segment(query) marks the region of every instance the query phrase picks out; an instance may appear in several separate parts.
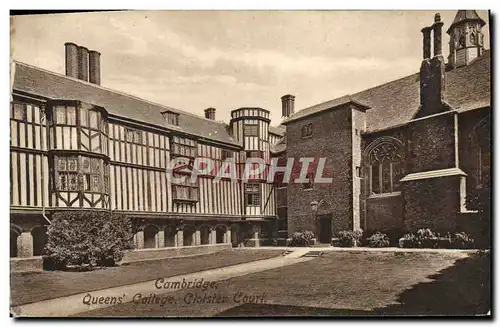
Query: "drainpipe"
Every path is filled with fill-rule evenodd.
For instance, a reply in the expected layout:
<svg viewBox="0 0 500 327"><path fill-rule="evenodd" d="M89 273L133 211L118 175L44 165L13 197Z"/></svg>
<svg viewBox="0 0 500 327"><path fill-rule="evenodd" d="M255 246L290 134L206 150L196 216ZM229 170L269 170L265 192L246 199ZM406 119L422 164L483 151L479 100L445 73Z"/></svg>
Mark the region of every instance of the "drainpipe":
<svg viewBox="0 0 500 327"><path fill-rule="evenodd" d="M51 222L48 218L45 213L45 206L44 199L45 201L44 194L44 187L45 177L44 175L45 171L42 162L42 167L41 171L42 171L41 177L42 191L42 215L45 220L49 223L50 226ZM46 121L46 111L45 104L42 104L41 107L42 111L41 114L41 119ZM49 135L48 132L47 135Z"/></svg>

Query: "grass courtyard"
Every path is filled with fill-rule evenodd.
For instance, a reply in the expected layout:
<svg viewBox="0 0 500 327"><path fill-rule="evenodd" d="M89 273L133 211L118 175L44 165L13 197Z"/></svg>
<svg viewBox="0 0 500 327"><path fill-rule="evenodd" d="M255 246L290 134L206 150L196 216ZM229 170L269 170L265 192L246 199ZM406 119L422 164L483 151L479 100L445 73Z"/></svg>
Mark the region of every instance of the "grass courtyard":
<svg viewBox="0 0 500 327"><path fill-rule="evenodd" d="M306 262L217 282L217 290L208 290L207 295L213 295L228 300L221 303L193 303L192 296L193 290L184 290L168 294L174 298L174 303L162 306L155 304L128 303L83 313L78 316L114 317L118 316L163 317L251 316L282 315L292 316L371 315L433 315L486 314L490 307L490 263L489 255L450 253L333 252ZM206 295L201 291L196 291L199 299Z"/></svg>
<svg viewBox="0 0 500 327"><path fill-rule="evenodd" d="M222 251L217 253L190 257L178 258L134 263L127 265L85 272L48 271L32 273L13 273L10 278L11 294L11 305L15 306L90 291L141 282L155 279L159 277L168 277L216 268L270 258L281 255L282 250L257 250Z"/></svg>

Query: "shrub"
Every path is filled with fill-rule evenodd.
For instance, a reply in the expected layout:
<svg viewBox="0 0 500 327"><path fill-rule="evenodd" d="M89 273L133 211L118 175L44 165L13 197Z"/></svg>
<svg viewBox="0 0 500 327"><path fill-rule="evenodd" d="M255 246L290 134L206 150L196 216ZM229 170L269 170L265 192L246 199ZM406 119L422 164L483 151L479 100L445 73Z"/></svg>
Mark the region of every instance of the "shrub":
<svg viewBox="0 0 500 327"><path fill-rule="evenodd" d="M463 249L472 248L474 244L474 239L473 239L467 234L463 232L459 232L461 233L456 233L453 235L452 242L452 246L455 248L459 249Z"/></svg>
<svg viewBox="0 0 500 327"><path fill-rule="evenodd" d="M414 233L409 233L403 236L400 241L400 247L407 248L448 248L463 249L470 248L474 245L474 240L467 234L462 232L453 234L448 233L442 237L437 233L433 233L430 229L421 229Z"/></svg>
<svg viewBox="0 0 500 327"><path fill-rule="evenodd" d="M314 233L310 231L306 231L304 232L294 232L291 237L291 238L288 242L287 246L296 247L305 247L310 245L311 241L314 237Z"/></svg>
<svg viewBox="0 0 500 327"><path fill-rule="evenodd" d="M378 248L383 247L389 247L390 245L390 241L389 237L385 234L380 232L376 232L371 236L367 239L368 245L370 247Z"/></svg>
<svg viewBox="0 0 500 327"><path fill-rule="evenodd" d="M131 220L121 215L113 214L108 212L84 211L67 211L63 212L57 212L52 215L52 219L47 231L48 237L46 248L47 253L51 261L59 268L63 268L70 265L82 268L86 267L91 269L97 266L110 266L114 265L123 258L124 251L134 247L133 240L133 226Z"/></svg>
<svg viewBox="0 0 500 327"><path fill-rule="evenodd" d="M429 229L420 229L415 233L409 233L404 235L400 242L400 246L406 248L436 248L438 244L436 235Z"/></svg>
<svg viewBox="0 0 500 327"><path fill-rule="evenodd" d="M363 231L359 229L351 231L352 230L343 230L338 233L338 241L340 246L343 247L355 247L361 244L361 241L360 241L362 237Z"/></svg>

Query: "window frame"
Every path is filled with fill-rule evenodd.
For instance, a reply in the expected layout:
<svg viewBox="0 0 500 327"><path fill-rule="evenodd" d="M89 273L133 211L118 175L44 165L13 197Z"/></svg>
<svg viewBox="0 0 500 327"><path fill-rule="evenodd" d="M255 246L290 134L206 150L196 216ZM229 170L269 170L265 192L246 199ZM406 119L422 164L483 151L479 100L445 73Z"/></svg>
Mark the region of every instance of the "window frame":
<svg viewBox="0 0 500 327"><path fill-rule="evenodd" d="M163 111L162 114L167 124L174 126L179 126L179 114L175 112L171 111Z"/></svg>
<svg viewBox="0 0 500 327"><path fill-rule="evenodd" d="M259 124L244 124L243 127L243 136L246 137L259 137L260 133L260 128ZM255 131L252 129L255 128Z"/></svg>
<svg viewBox="0 0 500 327"><path fill-rule="evenodd" d="M109 182L109 163L105 159L97 157L77 154L73 155L58 155L54 156L54 182L53 186L55 191L62 192L78 192L104 194L109 195L109 191L110 187ZM69 169L69 160L75 160L76 166L74 169ZM70 182L72 176L76 179L76 187L70 187ZM84 169L84 160L88 158L89 164L88 169ZM92 166L93 159L98 165L98 171L94 170ZM93 187L97 176L98 182L98 188ZM62 177L65 176L65 187L62 187ZM65 167L63 168L60 166L61 162L65 162ZM107 180L108 184L104 185ZM107 179L104 178L104 176L108 177Z"/></svg>
<svg viewBox="0 0 500 327"><path fill-rule="evenodd" d="M247 183L246 182L244 191L245 199L245 206L256 207L260 207L262 203L262 197L260 183ZM249 186L253 187L251 188L253 189L249 189Z"/></svg>
<svg viewBox="0 0 500 327"><path fill-rule="evenodd" d="M302 124L301 131L301 138L304 139L311 138L313 135L313 125L312 123L308 123L303 125Z"/></svg>
<svg viewBox="0 0 500 327"><path fill-rule="evenodd" d="M199 196L199 189L198 180L194 183L190 182L190 174L176 173L180 176L185 176L184 181L182 182L171 183L172 199L175 202L189 202L194 203L199 202L200 197ZM179 196L179 189L187 189L188 195L187 199Z"/></svg>

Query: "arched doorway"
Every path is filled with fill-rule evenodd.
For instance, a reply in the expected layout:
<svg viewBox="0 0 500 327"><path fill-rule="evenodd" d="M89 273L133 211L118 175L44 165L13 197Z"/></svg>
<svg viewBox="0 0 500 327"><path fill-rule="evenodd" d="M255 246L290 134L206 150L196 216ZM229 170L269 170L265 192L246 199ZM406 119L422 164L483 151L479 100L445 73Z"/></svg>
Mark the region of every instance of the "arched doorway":
<svg viewBox="0 0 500 327"><path fill-rule="evenodd" d="M174 247L176 242L175 241L177 231L175 226L169 225L167 225L164 230L164 246L167 247Z"/></svg>
<svg viewBox="0 0 500 327"><path fill-rule="evenodd" d="M152 225L147 225L144 229L144 248L156 248L157 246L157 235L159 230L156 226Z"/></svg>
<svg viewBox="0 0 500 327"><path fill-rule="evenodd" d="M194 242L195 240L193 236L195 229L192 225L185 225L183 229L183 246L190 246L195 245Z"/></svg>
<svg viewBox="0 0 500 327"><path fill-rule="evenodd" d="M200 232L200 244L204 245L206 244L210 244L210 227L205 225L204 225L199 228Z"/></svg>
<svg viewBox="0 0 500 327"><path fill-rule="evenodd" d="M46 226L37 226L32 229L31 233L33 240L33 256L40 256L44 254L44 250L47 240Z"/></svg>
<svg viewBox="0 0 500 327"><path fill-rule="evenodd" d="M20 231L16 229L11 227L10 232L10 257L17 257L18 255L18 251L17 244L18 238L20 234Z"/></svg>
<svg viewBox="0 0 500 327"><path fill-rule="evenodd" d="M216 228L216 243L218 244L225 243L226 239L225 238L225 234L227 229L226 227L222 225L218 225Z"/></svg>

